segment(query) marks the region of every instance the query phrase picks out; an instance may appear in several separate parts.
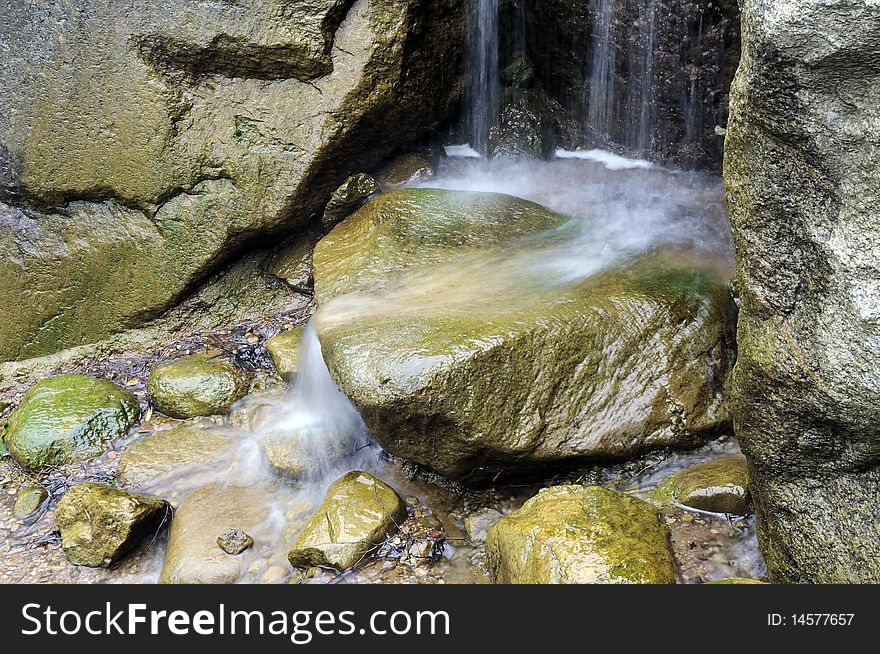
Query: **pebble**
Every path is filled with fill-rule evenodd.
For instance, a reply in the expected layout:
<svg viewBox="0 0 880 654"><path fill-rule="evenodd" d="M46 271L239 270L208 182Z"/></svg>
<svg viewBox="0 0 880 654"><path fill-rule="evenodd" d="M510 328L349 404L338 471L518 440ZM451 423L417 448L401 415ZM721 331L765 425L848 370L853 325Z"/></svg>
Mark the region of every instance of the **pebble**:
<svg viewBox="0 0 880 654"><path fill-rule="evenodd" d="M254 541L252 537L240 529L229 529L224 532L218 537L217 542L218 546L226 553L232 555L237 555L248 549L254 545Z"/></svg>

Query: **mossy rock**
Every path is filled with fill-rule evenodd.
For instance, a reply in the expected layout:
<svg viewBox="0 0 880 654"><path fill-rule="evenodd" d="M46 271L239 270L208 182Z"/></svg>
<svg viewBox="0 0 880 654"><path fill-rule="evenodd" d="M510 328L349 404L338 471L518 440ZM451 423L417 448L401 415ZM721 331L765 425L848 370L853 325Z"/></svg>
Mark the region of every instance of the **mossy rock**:
<svg viewBox="0 0 880 654"><path fill-rule="evenodd" d="M422 153L412 152L396 158L379 172L376 179L384 188L401 186L407 183L416 182L423 182L433 177L435 173L434 164L430 157Z"/></svg>
<svg viewBox="0 0 880 654"><path fill-rule="evenodd" d="M169 534L164 563L160 576L160 583L203 584L230 584L236 582L257 553L257 548L252 548L238 555L227 554L218 545L217 540L226 530L239 529L251 534L255 541L259 542L263 525L271 517L272 488L263 486L239 486L213 483L196 490L187 498L176 512Z"/></svg>
<svg viewBox="0 0 880 654"><path fill-rule="evenodd" d="M396 528L406 517L405 503L393 489L381 480L365 472L353 470L331 484L323 501L295 542L289 553L290 563L296 567L330 566L340 570L351 568L377 547L389 532Z"/></svg>
<svg viewBox="0 0 880 654"><path fill-rule="evenodd" d="M690 466L674 474L664 481L651 493L651 497L660 502L677 504L703 511L741 515L749 513L751 509L748 470L745 458L740 455L731 455L717 458Z"/></svg>
<svg viewBox="0 0 880 654"><path fill-rule="evenodd" d="M489 530L486 546L490 572L495 583L550 584L598 583L605 584L670 584L676 581L674 562L667 543L668 533L652 505L626 494L594 486L563 485L543 489L520 508L502 518Z"/></svg>
<svg viewBox="0 0 880 654"><path fill-rule="evenodd" d="M235 402L243 397L248 389L249 377L218 353L207 352L181 358L159 365L151 371L148 382L148 388L152 402L159 411L171 417L183 419L201 416L207 416L227 413Z"/></svg>
<svg viewBox="0 0 880 654"><path fill-rule="evenodd" d="M38 514L49 498L49 494L45 488L37 486L22 488L18 493L12 511L13 517L23 521L28 520Z"/></svg>
<svg viewBox="0 0 880 654"><path fill-rule="evenodd" d="M299 360L304 328L301 326L279 334L267 340L266 347L278 373L285 379L289 381L295 376L299 369Z"/></svg>
<svg viewBox="0 0 880 654"><path fill-rule="evenodd" d="M70 374L47 378L37 383L25 393L18 408L9 417L7 431L4 441L12 456L27 469L36 470L49 466L62 465L86 460L102 454L111 442L128 433L140 417L140 407L134 395L108 381L77 374Z"/></svg>
<svg viewBox="0 0 880 654"><path fill-rule="evenodd" d="M75 564L93 567L108 567L116 562L148 536L155 536L171 517L171 506L164 500L157 497L130 494L126 492L106 485L94 483L83 483L73 487L63 496L56 507L55 518L61 533L62 547L69 560Z"/></svg>
<svg viewBox="0 0 880 654"><path fill-rule="evenodd" d="M198 423L189 423L151 434L130 445L121 455L117 468L117 479L123 487L136 490L151 489L158 483L172 476L206 466L217 464L235 441L234 433L230 429L206 426Z"/></svg>
<svg viewBox="0 0 880 654"><path fill-rule="evenodd" d="M588 459L628 458L654 448L696 446L730 427L723 391L734 357L734 307L725 282L711 270L678 255L659 251L622 261L587 276L557 284L545 271L561 248L589 227L534 203L504 195L423 189L392 190L374 199L320 241L314 252L316 298L319 308L313 320L331 376L360 411L372 434L387 451L426 466L448 477L476 481Z"/></svg>
<svg viewBox="0 0 880 654"><path fill-rule="evenodd" d="M314 248L318 241L318 237L310 232L302 235L291 245L287 246L278 253L270 265L269 272L280 279L284 280L292 289L298 292L308 294L312 293L313 289L312 254Z"/></svg>
<svg viewBox="0 0 880 654"><path fill-rule="evenodd" d="M357 210L373 196L380 193L381 189L377 181L366 173L360 173L346 179L333 194L325 209L322 220L322 224L325 229L330 229Z"/></svg>

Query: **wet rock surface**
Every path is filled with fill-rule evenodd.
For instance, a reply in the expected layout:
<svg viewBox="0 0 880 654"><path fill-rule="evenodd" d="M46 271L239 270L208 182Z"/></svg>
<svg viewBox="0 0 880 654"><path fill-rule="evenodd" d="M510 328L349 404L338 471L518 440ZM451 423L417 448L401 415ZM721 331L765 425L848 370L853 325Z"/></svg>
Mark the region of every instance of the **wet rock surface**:
<svg viewBox="0 0 880 654"><path fill-rule="evenodd" d="M75 485L60 500L56 509L55 518L61 533L62 548L72 563L92 567L108 567L119 560L143 539L150 536L155 538L171 517L171 506L164 500L157 497L130 494L109 486L91 483Z"/></svg>
<svg viewBox="0 0 880 654"><path fill-rule="evenodd" d="M326 206L322 219L322 225L327 231L346 218L362 206L373 196L381 192L381 188L376 180L366 173L359 173L348 178L334 192Z"/></svg>
<svg viewBox="0 0 880 654"><path fill-rule="evenodd" d="M114 440L123 436L133 427L140 415L140 408L134 395L110 382L76 374L68 374L49 378L39 382L27 391L16 409L10 414L4 440L5 445L20 464L27 468L36 470L44 467L81 461L101 454Z"/></svg>
<svg viewBox="0 0 880 654"><path fill-rule="evenodd" d="M182 419L227 413L233 404L247 393L249 379L245 372L238 369L218 352L207 352L174 360L156 367L150 374L148 385L151 401L158 410L169 416Z"/></svg>
<svg viewBox="0 0 880 654"><path fill-rule="evenodd" d="M252 537L245 532L239 529L229 529L220 534L217 539L217 544L226 553L232 555L237 555L250 548L254 545L254 541Z"/></svg>
<svg viewBox="0 0 880 654"><path fill-rule="evenodd" d="M654 499L664 502L677 503L695 509L710 512L743 515L751 511L751 499L749 494L748 471L745 458L740 455L733 455L696 464L673 475L661 484L653 495Z"/></svg>
<svg viewBox="0 0 880 654"><path fill-rule="evenodd" d="M517 510L504 517L490 529L487 541L490 574L497 583L674 583L676 579L673 558L667 547L667 531L653 507L643 501L623 493L598 487L567 485L544 489Z"/></svg>
<svg viewBox="0 0 880 654"><path fill-rule="evenodd" d="M776 0L743 3L743 59L732 89L731 116L725 151L725 173L737 259L737 283L742 300L738 333L739 356L733 380L736 429L753 475L751 489L758 515L758 531L772 580L850 584L880 581L880 540L876 539L880 513L880 435L876 429L880 392L876 366L878 351L878 259L880 248L877 197L880 91L875 83L876 61L867 54L880 47L880 6L861 2L820 3Z"/></svg>
<svg viewBox="0 0 880 654"><path fill-rule="evenodd" d="M290 380L296 374L299 369L301 343L304 332L303 328L297 328L277 335L266 342L266 349L271 357L277 371L284 378Z"/></svg>

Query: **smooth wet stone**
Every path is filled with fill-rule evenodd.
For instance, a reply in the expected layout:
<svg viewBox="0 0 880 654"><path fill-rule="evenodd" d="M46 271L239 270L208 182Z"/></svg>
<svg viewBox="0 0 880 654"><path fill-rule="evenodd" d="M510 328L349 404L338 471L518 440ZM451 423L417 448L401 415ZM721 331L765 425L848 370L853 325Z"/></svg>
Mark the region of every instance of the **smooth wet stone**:
<svg viewBox="0 0 880 654"><path fill-rule="evenodd" d="M14 518L24 521L30 519L38 513L45 503L49 496L45 488L36 486L23 488L19 491L12 509L12 514Z"/></svg>
<svg viewBox="0 0 880 654"><path fill-rule="evenodd" d="M331 484L323 501L295 542L289 553L289 562L296 567L329 566L341 571L350 568L372 552L406 517L405 504L394 489L381 480L366 472L353 470Z"/></svg>
<svg viewBox="0 0 880 654"><path fill-rule="evenodd" d="M303 481L317 478L326 470L354 453L358 443L347 437L334 434L332 424L297 427L289 430L275 429L259 436L257 441L261 453L269 467L279 476L292 480Z"/></svg>
<svg viewBox="0 0 880 654"><path fill-rule="evenodd" d="M218 463L236 440L234 433L230 430L220 427L211 427L195 422L172 427L168 430L153 433L131 444L121 455L117 468L117 478L122 487L138 490L150 488L164 479L183 472L189 469Z"/></svg>
<svg viewBox="0 0 880 654"><path fill-rule="evenodd" d="M749 578L738 578L735 577L731 578L727 578L704 582L709 585L725 585L734 584L738 585L747 584L763 584L767 583L757 579Z"/></svg>
<svg viewBox="0 0 880 654"><path fill-rule="evenodd" d="M128 493L106 485L94 483L83 483L72 487L59 501L55 511L55 519L61 533L62 547L69 560L75 564L93 567L108 567L116 562L148 536L156 536L171 517L172 511L170 506L163 498Z"/></svg>
<svg viewBox="0 0 880 654"><path fill-rule="evenodd" d="M300 356L304 327L300 326L277 335L267 340L266 347L278 373L286 380L291 380L299 370Z"/></svg>
<svg viewBox="0 0 880 654"><path fill-rule="evenodd" d="M674 503L702 511L743 515L751 511L751 501L749 490L748 470L745 458L740 455L730 455L692 465L674 474L660 484L651 494L652 498L665 503Z"/></svg>
<svg viewBox="0 0 880 654"><path fill-rule="evenodd" d="M591 230L537 204L505 195L404 188L378 196L325 237L314 250L315 288L319 309L313 320L331 376L356 406L382 448L452 478L479 481L587 459L628 458L657 447L694 447L730 427L723 386L734 360L734 308L725 279L676 253L652 252L566 283L551 284L543 267L556 255L555 247Z"/></svg>
<svg viewBox="0 0 880 654"><path fill-rule="evenodd" d="M160 576L160 583L211 584L230 584L236 582L253 558L254 547L238 555L229 555L218 546L217 537L228 529L239 529L255 536L270 516L271 489L263 486L238 486L213 483L196 490L187 498L176 512L169 534L164 564Z"/></svg>
<svg viewBox="0 0 880 654"><path fill-rule="evenodd" d="M474 544L478 544L485 543L489 529L502 518L502 513L495 509L489 508L483 508L466 515L463 521L466 533L470 542Z"/></svg>
<svg viewBox="0 0 880 654"><path fill-rule="evenodd" d="M421 153L416 152L403 155L395 159L381 170L376 178L382 187L396 187L407 183L422 182L426 181L433 177L435 172L433 162L430 157Z"/></svg>
<svg viewBox="0 0 880 654"><path fill-rule="evenodd" d="M232 555L237 555L250 548L254 545L254 541L252 537L245 532L239 529L229 529L220 534L217 539L217 545L226 553Z"/></svg>
<svg viewBox="0 0 880 654"><path fill-rule="evenodd" d="M326 229L330 229L353 213L369 200L373 196L382 192L379 184L369 174L362 173L348 177L333 194L325 209L321 225Z"/></svg>
<svg viewBox="0 0 880 654"><path fill-rule="evenodd" d="M253 430L271 414L272 410L276 409L288 399L288 390L281 388L269 390L259 391L245 396L234 405L227 418L228 423L233 426Z"/></svg>
<svg viewBox="0 0 880 654"><path fill-rule="evenodd" d="M148 388L152 402L158 410L169 416L181 419L227 413L234 403L246 394L248 387L248 376L217 352L207 352L176 359L158 366L151 371L148 382Z"/></svg>
<svg viewBox="0 0 880 654"><path fill-rule="evenodd" d="M489 531L486 546L490 574L496 583L543 584L600 583L605 584L672 584L676 579L673 559L667 545L667 530L650 504L626 494L594 486L563 485L543 489L520 508L499 520Z"/></svg>
<svg viewBox="0 0 880 654"><path fill-rule="evenodd" d="M312 251L319 240L317 235L307 232L297 238L296 242L280 251L270 265L269 272L279 278L284 280L292 289L298 292L309 294L313 292Z"/></svg>
<svg viewBox="0 0 880 654"><path fill-rule="evenodd" d="M55 376L40 381L25 393L18 408L9 415L7 430L4 441L12 456L27 469L36 470L49 466L62 465L86 460L102 454L112 442L128 433L140 417L140 408L134 395L108 381L77 374Z"/></svg>

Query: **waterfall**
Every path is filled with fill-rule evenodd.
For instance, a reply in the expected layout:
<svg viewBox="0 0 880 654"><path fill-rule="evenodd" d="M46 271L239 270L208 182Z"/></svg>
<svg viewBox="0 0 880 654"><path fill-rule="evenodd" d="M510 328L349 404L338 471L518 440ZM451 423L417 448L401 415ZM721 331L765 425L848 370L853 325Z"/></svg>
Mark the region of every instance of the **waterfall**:
<svg viewBox="0 0 880 654"><path fill-rule="evenodd" d="M482 155L486 153L490 129L496 122L498 111L500 82L499 59L499 0L476 0L467 41L466 68L470 75L466 95L466 110L467 132L471 146Z"/></svg>
<svg viewBox="0 0 880 654"><path fill-rule="evenodd" d="M614 45L612 41L612 32L614 0L590 0L594 13L593 55L591 65L588 106L588 132L591 136L592 146L605 146L611 132L611 121L614 114L615 80L616 61Z"/></svg>

